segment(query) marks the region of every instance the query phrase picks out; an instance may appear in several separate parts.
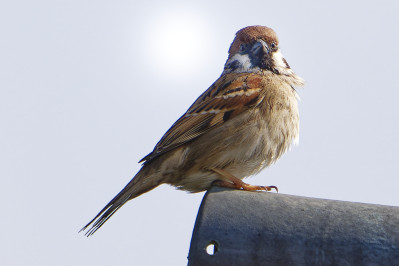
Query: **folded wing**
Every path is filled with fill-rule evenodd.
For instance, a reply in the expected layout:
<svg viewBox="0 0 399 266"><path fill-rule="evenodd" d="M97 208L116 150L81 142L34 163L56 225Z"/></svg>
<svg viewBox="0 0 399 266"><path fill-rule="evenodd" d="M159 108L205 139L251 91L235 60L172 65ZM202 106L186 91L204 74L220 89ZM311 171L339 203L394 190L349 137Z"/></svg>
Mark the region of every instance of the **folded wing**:
<svg viewBox="0 0 399 266"><path fill-rule="evenodd" d="M238 115L259 104L263 99L261 88L262 77L256 74L229 74L221 77L206 91L199 97L187 111L187 112L176 121L157 144L152 152L142 159L140 162L148 163L163 154L197 138L212 129L219 126Z"/></svg>

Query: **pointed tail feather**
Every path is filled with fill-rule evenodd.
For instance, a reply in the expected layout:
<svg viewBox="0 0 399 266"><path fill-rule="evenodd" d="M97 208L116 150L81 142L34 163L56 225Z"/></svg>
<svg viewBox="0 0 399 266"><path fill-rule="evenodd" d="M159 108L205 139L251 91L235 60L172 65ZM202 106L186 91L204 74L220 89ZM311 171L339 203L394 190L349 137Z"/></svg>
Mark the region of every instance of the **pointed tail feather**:
<svg viewBox="0 0 399 266"><path fill-rule="evenodd" d="M160 182L147 182L151 179L154 180L153 176L149 177L144 168L142 168L130 182L109 202L89 223L82 228L79 232L85 231L91 224L91 227L85 234L87 237L93 235L112 215L128 201L138 196L151 190L160 184Z"/></svg>

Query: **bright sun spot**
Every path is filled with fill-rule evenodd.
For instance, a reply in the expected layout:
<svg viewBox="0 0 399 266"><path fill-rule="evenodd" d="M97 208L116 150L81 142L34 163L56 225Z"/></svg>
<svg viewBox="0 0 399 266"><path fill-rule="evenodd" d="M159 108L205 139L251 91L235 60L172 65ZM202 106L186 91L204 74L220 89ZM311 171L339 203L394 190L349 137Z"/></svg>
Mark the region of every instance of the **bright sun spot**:
<svg viewBox="0 0 399 266"><path fill-rule="evenodd" d="M210 29L206 20L184 10L173 10L156 17L153 22L149 27L147 32L146 45L145 49L149 59L149 62L156 72L171 78L175 78L184 75L189 75L198 71L205 67L206 59L206 55L211 49L209 38L211 38Z"/></svg>

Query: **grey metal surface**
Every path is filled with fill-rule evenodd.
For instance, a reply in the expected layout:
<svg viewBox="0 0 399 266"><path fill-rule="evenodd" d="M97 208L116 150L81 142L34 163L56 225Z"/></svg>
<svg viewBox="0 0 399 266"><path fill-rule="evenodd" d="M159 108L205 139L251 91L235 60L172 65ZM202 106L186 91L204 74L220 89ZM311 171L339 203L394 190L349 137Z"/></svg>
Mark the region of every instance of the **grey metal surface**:
<svg viewBox="0 0 399 266"><path fill-rule="evenodd" d="M309 198L274 193L258 192L249 192L218 188L215 187L205 194L197 218L192 237L188 259L188 265L399 265L399 207L377 205ZM216 246L215 252L212 256L207 253L206 248L211 242Z"/></svg>

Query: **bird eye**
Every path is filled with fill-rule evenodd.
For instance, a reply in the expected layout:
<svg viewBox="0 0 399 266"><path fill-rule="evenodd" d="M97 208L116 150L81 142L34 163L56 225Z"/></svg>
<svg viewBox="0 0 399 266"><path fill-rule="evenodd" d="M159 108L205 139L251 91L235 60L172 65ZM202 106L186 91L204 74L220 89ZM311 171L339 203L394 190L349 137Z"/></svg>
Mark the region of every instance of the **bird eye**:
<svg viewBox="0 0 399 266"><path fill-rule="evenodd" d="M274 51L277 47L277 46L275 42L273 42L271 43L271 47Z"/></svg>
<svg viewBox="0 0 399 266"><path fill-rule="evenodd" d="M240 50L238 51L243 52L244 52L246 47L244 46L246 45L242 44L240 46Z"/></svg>

